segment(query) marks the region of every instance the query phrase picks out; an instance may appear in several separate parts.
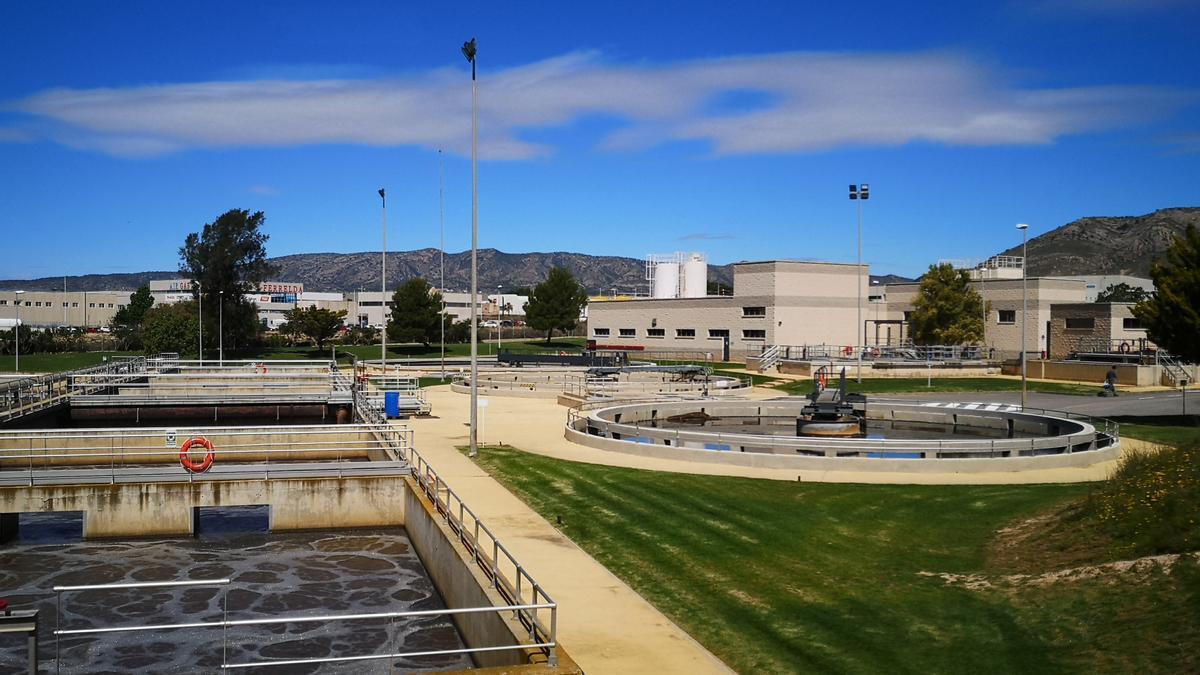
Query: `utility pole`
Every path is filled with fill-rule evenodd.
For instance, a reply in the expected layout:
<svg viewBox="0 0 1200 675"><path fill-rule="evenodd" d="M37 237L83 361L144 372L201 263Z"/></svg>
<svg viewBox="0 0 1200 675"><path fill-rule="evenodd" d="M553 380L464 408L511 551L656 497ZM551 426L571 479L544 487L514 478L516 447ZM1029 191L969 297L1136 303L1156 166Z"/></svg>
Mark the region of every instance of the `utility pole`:
<svg viewBox="0 0 1200 675"><path fill-rule="evenodd" d="M381 198L382 238L381 269L381 304L382 318L381 365L384 376L386 374L386 358L387 338L386 333L388 320L387 315L386 278L387 228L385 188L379 188L378 193Z"/></svg>
<svg viewBox="0 0 1200 675"><path fill-rule="evenodd" d="M856 273L857 299L857 318L856 339L858 343L857 348L857 381L860 385L862 381L862 351L866 341L863 319L862 239L862 202L869 199L869 184L856 185L852 183L849 187L849 199L857 202L857 247L858 251Z"/></svg>
<svg viewBox="0 0 1200 675"><path fill-rule="evenodd" d="M440 232L439 259L439 290L441 298L441 312L439 319L441 334L441 372L442 380L446 380L445 357L445 315L446 309L444 273L444 254L445 250L444 235L445 228L444 219L444 158L441 148L438 152L439 160L439 210Z"/></svg>

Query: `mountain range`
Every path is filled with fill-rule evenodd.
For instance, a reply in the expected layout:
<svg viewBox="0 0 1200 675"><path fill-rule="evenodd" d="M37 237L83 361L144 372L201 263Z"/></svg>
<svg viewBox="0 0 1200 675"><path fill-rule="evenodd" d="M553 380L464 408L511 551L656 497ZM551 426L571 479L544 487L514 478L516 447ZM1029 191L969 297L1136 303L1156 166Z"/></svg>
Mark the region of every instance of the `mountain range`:
<svg viewBox="0 0 1200 675"><path fill-rule="evenodd" d="M1028 241L1029 274L1035 276L1098 274L1125 274L1146 277L1154 259L1162 257L1171 240L1190 224L1200 227L1200 207L1165 208L1142 216L1081 218ZM506 253L495 249L478 250L479 289L488 293L501 286L508 291L533 286L545 279L551 267L565 267L592 293L646 292L645 260L614 256L597 256L567 252ZM274 280L302 282L308 291L340 291L373 290L379 287L380 256L378 252L316 253L288 255L269 259L280 269ZM440 275L439 250L429 248L387 254L388 284L391 289L407 278L422 277L437 286ZM132 290L152 280L177 278L178 271L156 271L152 272L83 275L65 278L68 290ZM465 291L470 285L470 252L445 254L445 288ZM63 276L26 280L0 280L0 289L62 290ZM709 265L709 282L732 285L732 265ZM913 281L896 275L872 276L872 281L883 284ZM1020 245L999 255L1021 255Z"/></svg>

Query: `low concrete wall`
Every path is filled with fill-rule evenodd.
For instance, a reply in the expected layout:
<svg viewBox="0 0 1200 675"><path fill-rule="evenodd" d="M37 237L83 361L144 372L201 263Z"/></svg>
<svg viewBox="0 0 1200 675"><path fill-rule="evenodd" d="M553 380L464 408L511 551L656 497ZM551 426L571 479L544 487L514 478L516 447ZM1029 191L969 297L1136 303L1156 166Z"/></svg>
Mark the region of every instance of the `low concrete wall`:
<svg viewBox="0 0 1200 675"><path fill-rule="evenodd" d="M174 464L179 462L179 449L189 437L203 437L212 442L217 461L240 462L332 460L340 459L367 459L371 448L379 444L374 434L367 430L331 431L319 434L314 431L287 432L288 427L279 427L279 431L263 430L259 433L236 433L227 428L182 428L177 430L175 447L168 446L164 429L84 429L40 433L36 430L0 434L0 463L25 468L32 462L35 467L98 465L106 467L113 463L119 467L126 464ZM204 449L196 444L191 452L197 460L203 456ZM307 451L280 449L290 446Z"/></svg>
<svg viewBox="0 0 1200 675"><path fill-rule="evenodd" d="M1120 364L1074 361L1039 360L1027 361L1027 374L1029 378L1059 380L1087 383L1102 385L1109 370L1115 365L1118 375L1118 386L1156 386L1160 384L1160 368L1154 365ZM1021 372L1019 362L1004 365L1003 374L1019 376Z"/></svg>
<svg viewBox="0 0 1200 675"><path fill-rule="evenodd" d="M969 365L957 366L945 364L934 364L931 368L924 365L892 362L864 363L864 375L873 378L918 378L931 376L940 378L951 377L983 377L998 373L1000 368L977 365ZM818 368L827 364L823 362L815 363L803 361L780 361L777 368L780 373L810 376ZM839 373L842 367L846 368L848 378L855 373L857 363L834 364L834 371Z"/></svg>
<svg viewBox="0 0 1200 675"><path fill-rule="evenodd" d="M402 477L357 477L344 478L226 481L182 483L10 487L0 488L0 513L45 512L84 512L84 538L191 535L194 531L194 509L198 507L270 505L271 530L316 529L399 526L404 524L404 493L407 489Z"/></svg>
<svg viewBox="0 0 1200 675"><path fill-rule="evenodd" d="M564 435L567 440L596 449L657 458L748 467L821 471L855 471L884 473L961 474L1032 471L1059 468L1081 468L1116 459L1120 456L1121 448L1119 443L1100 450L1038 457L949 459L888 459L878 458L790 456L757 452L722 451L613 440L566 428Z"/></svg>
<svg viewBox="0 0 1200 675"><path fill-rule="evenodd" d="M508 604L474 563L470 552L461 543L411 477L405 477L407 488L404 496L405 512L405 529L414 548L446 604L451 607L471 607ZM452 617L466 646L474 648L516 644L528 639L528 634L517 620L504 613L459 614ZM525 671L521 666L532 666L529 672L546 673L582 673L565 652L559 647L557 669L547 668L545 656L540 650L528 649L478 653L473 656L477 666L488 668L504 668L499 672Z"/></svg>

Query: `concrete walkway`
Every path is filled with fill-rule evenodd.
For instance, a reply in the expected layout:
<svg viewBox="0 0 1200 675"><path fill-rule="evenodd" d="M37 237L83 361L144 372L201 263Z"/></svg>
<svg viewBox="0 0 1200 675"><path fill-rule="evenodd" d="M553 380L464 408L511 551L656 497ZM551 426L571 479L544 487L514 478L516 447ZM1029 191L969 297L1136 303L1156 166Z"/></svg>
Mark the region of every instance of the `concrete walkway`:
<svg viewBox="0 0 1200 675"><path fill-rule="evenodd" d="M415 430L417 448L451 487L460 495L559 604L558 638L574 660L589 674L676 673L682 674L731 673L730 669L655 608L468 459L455 447L468 445L469 396L450 392L448 386L429 389L435 417L411 419L409 426ZM525 407L536 403L547 409L555 408L559 440L566 410L549 401L492 398L483 417L485 442L524 445L525 433L538 434L552 421L545 411L534 420L526 416Z"/></svg>

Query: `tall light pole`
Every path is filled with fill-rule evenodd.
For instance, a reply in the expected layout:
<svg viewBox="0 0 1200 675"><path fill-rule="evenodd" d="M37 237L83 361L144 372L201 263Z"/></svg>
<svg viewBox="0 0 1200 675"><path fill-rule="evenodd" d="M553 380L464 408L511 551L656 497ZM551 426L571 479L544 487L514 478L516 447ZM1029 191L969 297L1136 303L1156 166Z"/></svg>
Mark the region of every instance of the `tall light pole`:
<svg viewBox="0 0 1200 675"><path fill-rule="evenodd" d="M15 291L16 299L16 325L14 326L15 348L15 357L14 372L20 372L19 365L20 329L21 325L20 316L21 296L25 293L24 289Z"/></svg>
<svg viewBox="0 0 1200 675"><path fill-rule="evenodd" d="M862 319L863 309L862 250L862 202L869 199L869 184L856 185L852 183L849 187L849 199L855 201L857 205L857 250L858 248L856 275L857 297L857 320L856 339L858 343L857 349L858 353L857 360L857 382L861 384L862 380L862 348L865 343L865 326Z"/></svg>
<svg viewBox="0 0 1200 675"><path fill-rule="evenodd" d="M223 300L224 290L220 290L219 293L219 367L223 367Z"/></svg>
<svg viewBox="0 0 1200 675"><path fill-rule="evenodd" d="M471 341L470 358L471 383L470 390L470 416L469 457L475 457L478 453L478 361L478 326L476 305L478 296L477 261L478 200L477 189L477 136L478 126L477 117L478 99L476 73L476 57L477 49L476 38L472 39L462 45L462 53L471 64L472 120L471 158L472 164L472 235L471 239L470 334Z"/></svg>
<svg viewBox="0 0 1200 675"><path fill-rule="evenodd" d="M502 338L502 327L504 304L502 293L502 284L497 286L497 365L499 365L499 356L501 348Z"/></svg>
<svg viewBox="0 0 1200 675"><path fill-rule="evenodd" d="M1022 255L1022 304L1021 331L1021 375L1022 379L1021 392L1021 408L1026 407L1027 391L1027 367L1026 336L1028 319L1027 314L1027 231L1028 225L1023 223L1015 225L1023 234Z"/></svg>
<svg viewBox="0 0 1200 675"><path fill-rule="evenodd" d="M441 299L440 313L439 317L441 341L441 371L442 381L446 379L445 358L445 316L446 308L444 274L444 229L444 158L441 148L438 152L439 160L439 211L440 233L439 256L439 288Z"/></svg>
<svg viewBox="0 0 1200 675"><path fill-rule="evenodd" d="M378 193L381 198L382 236L381 269L381 303L382 319L381 364L384 376L386 374L386 356L387 338L386 333L388 320L387 319L386 273L387 233L386 204L385 188L379 188Z"/></svg>
<svg viewBox="0 0 1200 675"><path fill-rule="evenodd" d="M203 346L202 333L203 329L202 310L202 285L200 281L196 279L195 283L197 292L198 308L198 360L201 367L203 366Z"/></svg>

